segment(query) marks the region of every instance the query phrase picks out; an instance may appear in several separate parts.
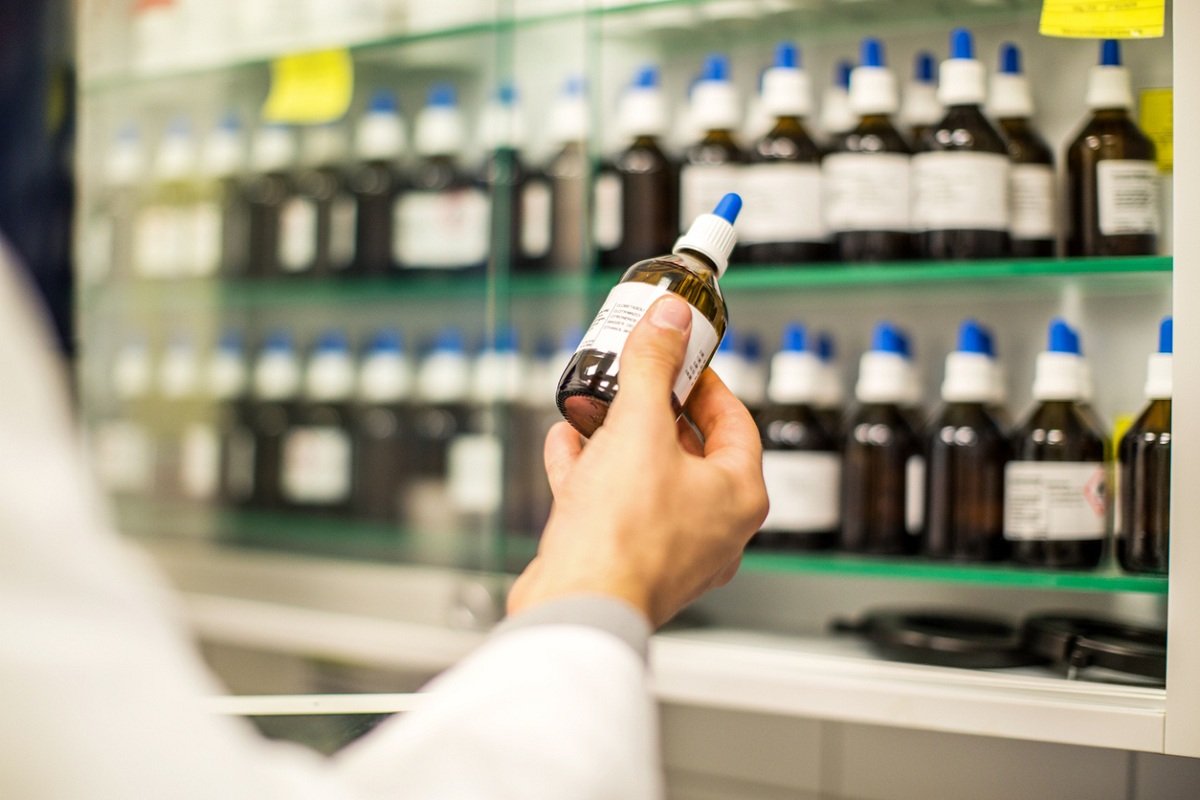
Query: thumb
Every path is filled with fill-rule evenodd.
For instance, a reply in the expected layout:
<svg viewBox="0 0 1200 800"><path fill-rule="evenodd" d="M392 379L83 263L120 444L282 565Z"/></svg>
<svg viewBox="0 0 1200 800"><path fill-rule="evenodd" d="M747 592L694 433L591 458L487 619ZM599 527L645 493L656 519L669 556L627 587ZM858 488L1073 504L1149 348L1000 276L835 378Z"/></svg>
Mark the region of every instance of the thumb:
<svg viewBox="0 0 1200 800"><path fill-rule="evenodd" d="M620 356L618 393L609 416L619 420L626 416L634 416L655 426L666 426L673 434L676 411L671 402L672 388L683 362L692 322L691 309L685 301L671 294L667 294L654 302L630 334Z"/></svg>

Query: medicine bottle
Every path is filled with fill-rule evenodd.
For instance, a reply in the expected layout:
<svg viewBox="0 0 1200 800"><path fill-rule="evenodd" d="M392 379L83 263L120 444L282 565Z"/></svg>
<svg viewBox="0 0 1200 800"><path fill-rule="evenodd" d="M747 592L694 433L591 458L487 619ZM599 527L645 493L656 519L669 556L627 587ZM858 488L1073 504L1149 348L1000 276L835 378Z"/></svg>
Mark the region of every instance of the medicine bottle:
<svg viewBox="0 0 1200 800"><path fill-rule="evenodd" d="M356 267L357 205L348 175L344 168L347 156L346 134L340 125L331 123L314 126L306 130L302 149L303 168L295 175L296 192L282 211L281 262L285 273L323 277L351 275Z"/></svg>
<svg viewBox="0 0 1200 800"><path fill-rule="evenodd" d="M354 442L353 514L360 518L398 525L403 520L403 502L408 470L407 463L412 457L412 407L413 371L403 338L397 330L385 329L374 334L359 363L353 412Z"/></svg>
<svg viewBox="0 0 1200 800"><path fill-rule="evenodd" d="M248 272L249 224L249 211L244 184L246 150L241 120L232 112L222 117L203 142L200 160L200 181L197 192L197 201L193 210L194 242L190 273L199 276L210 276L218 273L235 277L244 277Z"/></svg>
<svg viewBox="0 0 1200 800"><path fill-rule="evenodd" d="M403 121L395 95L385 90L377 90L372 94L364 112L357 122L354 135L354 155L357 163L351 177L351 186L356 202L356 271L362 275L379 276L393 273L396 265L393 259L394 205L404 183L399 164L407 143Z"/></svg>
<svg viewBox="0 0 1200 800"><path fill-rule="evenodd" d="M280 511L285 505L281 489L282 461L282 443L293 418L302 380L300 364L296 355L291 335L285 331L277 330L268 335L254 364L252 376L252 403L248 417L254 441L253 451L254 459L253 493L250 504L258 510Z"/></svg>
<svg viewBox="0 0 1200 800"><path fill-rule="evenodd" d="M936 58L927 51L920 51L914 58L913 77L904 87L899 117L900 121L906 128L910 140L915 146L945 115L945 109L937 96Z"/></svg>
<svg viewBox="0 0 1200 800"><path fill-rule="evenodd" d="M295 192L292 170L297 156L296 136L292 128L277 124L267 124L257 131L251 144L250 173L246 186L249 209L249 270L251 275L259 277L278 277L283 271L281 258L282 232L282 211Z"/></svg>
<svg viewBox="0 0 1200 800"><path fill-rule="evenodd" d="M713 208L726 192L739 187L746 156L733 134L741 118L738 93L731 79L728 57L713 53L706 58L698 81L693 89L691 105L693 121L705 133L699 141L687 148L680 174L680 202L679 225L687 225Z"/></svg>

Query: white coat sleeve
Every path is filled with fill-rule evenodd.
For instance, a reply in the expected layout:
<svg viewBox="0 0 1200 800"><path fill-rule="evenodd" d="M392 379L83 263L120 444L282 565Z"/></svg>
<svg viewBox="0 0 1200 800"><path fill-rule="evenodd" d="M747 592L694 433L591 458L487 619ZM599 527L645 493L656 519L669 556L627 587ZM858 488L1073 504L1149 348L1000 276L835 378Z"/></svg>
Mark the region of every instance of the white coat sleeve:
<svg viewBox="0 0 1200 800"><path fill-rule="evenodd" d="M164 797L176 800L353 800L383 798L652 798L659 792L655 720L642 660L620 636L593 626L567 623L517 627L495 637L433 685L427 706L388 722L336 760L324 759L300 748L263 741L246 722L206 713L200 700L221 690L203 667L178 619L169 593L143 558L113 533L105 508L84 468L66 405L63 377L9 254L0 246L0 414L0 709L0 797L34 800L69 797L115 799Z"/></svg>

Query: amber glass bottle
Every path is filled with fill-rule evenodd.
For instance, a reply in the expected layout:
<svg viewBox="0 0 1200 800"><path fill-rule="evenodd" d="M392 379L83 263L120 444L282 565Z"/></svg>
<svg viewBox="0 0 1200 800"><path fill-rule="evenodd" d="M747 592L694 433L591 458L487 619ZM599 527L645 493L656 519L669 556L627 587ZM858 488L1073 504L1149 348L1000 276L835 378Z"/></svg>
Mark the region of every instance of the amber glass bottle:
<svg viewBox="0 0 1200 800"><path fill-rule="evenodd" d="M411 366L405 353L403 340L398 332L387 330L375 334L360 363L354 418L354 449L355 463L353 513L359 517L387 523L399 523L403 518L403 500L407 477L406 462L411 456L411 397L412 381Z"/></svg>
<svg viewBox="0 0 1200 800"><path fill-rule="evenodd" d="M693 220L711 210L726 193L738 187L746 157L733 134L741 118L737 92L730 78L728 58L714 53L706 59L700 77L692 92L691 107L694 123L705 132L701 139L687 148L680 174L680 210L678 219L679 225L690 225Z"/></svg>
<svg viewBox="0 0 1200 800"><path fill-rule="evenodd" d="M1152 255L1157 251L1160 222L1158 179L1155 144L1134 124L1128 113L1133 101L1129 73L1121 64L1117 41L1107 40L1101 44L1101 65L1092 68L1089 78L1087 104L1094 113L1067 149L1067 253L1074 256Z"/></svg>
<svg viewBox="0 0 1200 800"><path fill-rule="evenodd" d="M945 116L945 109L937 98L936 60L932 54L926 51L920 51L914 58L913 78L905 86L899 115L902 123L906 126L910 140L915 145Z"/></svg>
<svg viewBox="0 0 1200 800"><path fill-rule="evenodd" d="M202 182L194 220L197 230L195 241L194 272L199 275L221 274L243 278L247 273L249 213L244 187L245 149L240 118L231 113L224 116L206 138L201 155Z"/></svg>
<svg viewBox="0 0 1200 800"><path fill-rule="evenodd" d="M541 265L539 259L548 243L536 254L531 252L526 234L527 226L538 221L526 219L526 212L549 214L544 202L540 211L527 205L531 176L522 152L526 140L524 120L521 115L516 88L509 82L497 88L495 95L485 108L482 124L482 138L486 154L481 171L482 181L491 193L491 240L493 251L501 247L507 254L508 269L515 272L533 272Z"/></svg>
<svg viewBox="0 0 1200 800"><path fill-rule="evenodd" d="M586 240L589 181L592 170L586 143L588 132L588 111L585 92L586 88L582 78L574 77L567 81L550 117L550 137L560 147L546 167L551 199L549 269L554 272L580 275L591 263Z"/></svg>
<svg viewBox="0 0 1200 800"><path fill-rule="evenodd" d="M320 125L307 131L304 142L305 168L298 172L295 179L296 193L284 209L281 234L281 261L285 273L310 275L314 277L347 276L353 273L356 266L357 206L350 182L343 166L346 155L345 135L338 125Z"/></svg>
<svg viewBox="0 0 1200 800"><path fill-rule="evenodd" d="M259 510L280 510L285 506L281 486L282 464L282 443L293 418L301 382L300 368L290 335L280 330L269 335L255 364L253 374L252 403L249 410L248 421L254 440L253 452L254 462L253 494L250 503Z"/></svg>
<svg viewBox="0 0 1200 800"><path fill-rule="evenodd" d="M401 190L403 181L399 168L399 160L405 145L404 127L394 94L382 90L374 93L365 112L359 120L355 135L355 153L358 164L351 177L351 188L356 199L356 270L363 275L381 276L393 273L396 266L392 259L394 225L393 212L396 196Z"/></svg>
<svg viewBox="0 0 1200 800"><path fill-rule="evenodd" d="M278 276L282 273L281 248L282 211L295 192L290 172L296 153L295 135L289 128L279 125L268 125L257 132L252 146L251 173L246 189L249 206L249 270L252 275L264 277Z"/></svg>

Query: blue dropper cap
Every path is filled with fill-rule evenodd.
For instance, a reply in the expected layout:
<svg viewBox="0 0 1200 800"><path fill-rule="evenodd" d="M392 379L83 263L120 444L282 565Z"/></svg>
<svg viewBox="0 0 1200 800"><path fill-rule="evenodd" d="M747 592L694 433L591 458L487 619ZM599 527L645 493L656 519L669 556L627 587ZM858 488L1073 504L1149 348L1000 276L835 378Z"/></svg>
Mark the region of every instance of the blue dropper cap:
<svg viewBox="0 0 1200 800"><path fill-rule="evenodd" d="M241 118L236 111L228 110L221 117L216 126L219 130L232 133L240 132L242 128L242 122Z"/></svg>
<svg viewBox="0 0 1200 800"><path fill-rule="evenodd" d="M534 355L537 360L545 360L554 357L556 353L556 343L553 337L548 335L543 334L536 339L534 349Z"/></svg>
<svg viewBox="0 0 1200 800"><path fill-rule="evenodd" d="M990 332L974 319L967 319L961 323L958 334L957 351L963 353L971 353L984 355L990 358L995 356L993 341Z"/></svg>
<svg viewBox="0 0 1200 800"><path fill-rule="evenodd" d="M218 341L217 349L226 352L242 352L244 344L244 339L241 331L234 329L228 329L223 331Z"/></svg>
<svg viewBox="0 0 1200 800"><path fill-rule="evenodd" d="M724 54L714 53L706 56L700 74L700 81L720 81L722 82L730 80L730 71L728 58Z"/></svg>
<svg viewBox="0 0 1200 800"><path fill-rule="evenodd" d="M1080 340L1074 330L1062 318L1056 318L1049 324L1048 335L1048 352L1063 353L1074 355L1081 355Z"/></svg>
<svg viewBox="0 0 1200 800"><path fill-rule="evenodd" d="M921 51L915 56L914 63L914 78L916 82L923 83L935 83L936 60L932 53L925 51Z"/></svg>
<svg viewBox="0 0 1200 800"><path fill-rule="evenodd" d="M519 93L514 83L508 79L499 83L496 88L494 94L494 98L497 103L504 106L512 106L516 104L519 98Z"/></svg>
<svg viewBox="0 0 1200 800"><path fill-rule="evenodd" d="M329 329L320 333L316 339L314 345L314 351L318 353L335 353L348 352L349 348L348 339L343 331L335 329Z"/></svg>
<svg viewBox="0 0 1200 800"><path fill-rule="evenodd" d="M574 325L564 330L560 339L560 346L563 351L574 351L578 348L583 339L584 332L582 326Z"/></svg>
<svg viewBox="0 0 1200 800"><path fill-rule="evenodd" d="M499 353L516 353L518 350L518 334L515 326L510 325L506 325L498 328L493 335L489 337L491 340L491 346L489 349Z"/></svg>
<svg viewBox="0 0 1200 800"><path fill-rule="evenodd" d="M974 41L973 36L969 30L965 28L955 28L950 35L950 58L955 59L972 60L975 58L974 51Z"/></svg>
<svg viewBox="0 0 1200 800"><path fill-rule="evenodd" d="M1006 42L1001 45L999 59L999 73L1004 74L1019 75L1022 73L1020 49L1014 43Z"/></svg>
<svg viewBox="0 0 1200 800"><path fill-rule="evenodd" d="M1101 40L1100 47L1100 66L1121 66L1122 62L1121 60L1120 45L1118 40L1110 39Z"/></svg>
<svg viewBox="0 0 1200 800"><path fill-rule="evenodd" d="M453 84L446 82L440 82L432 85L429 89L427 95L427 106L432 107L436 107L453 108L457 106L457 93Z"/></svg>
<svg viewBox="0 0 1200 800"><path fill-rule="evenodd" d="M394 114L398 113L398 103L395 94L385 89L376 89L369 98L366 110L370 113L375 113Z"/></svg>
<svg viewBox="0 0 1200 800"><path fill-rule="evenodd" d="M1159 331L1159 341L1158 352L1164 354L1169 354L1173 353L1173 316L1166 316L1161 320Z"/></svg>
<svg viewBox="0 0 1200 800"><path fill-rule="evenodd" d="M873 37L869 37L862 40L860 47L860 66L880 68L886 66L885 61L884 48L882 42L878 39Z"/></svg>
<svg viewBox="0 0 1200 800"><path fill-rule="evenodd" d="M871 350L876 352L893 353L908 359L911 355L910 345L908 338L901 329L888 322L879 322L875 327L873 332Z"/></svg>
<svg viewBox="0 0 1200 800"><path fill-rule="evenodd" d="M788 352L804 352L808 350L808 335L806 326L800 323L791 323L784 327L781 343L781 350Z"/></svg>
<svg viewBox="0 0 1200 800"><path fill-rule="evenodd" d="M562 95L569 97L581 97L586 94L586 81L584 77L579 75L570 75L563 84Z"/></svg>
<svg viewBox="0 0 1200 800"><path fill-rule="evenodd" d="M818 357L822 362L827 363L832 362L836 356L836 349L834 340L831 334L823 332L817 335L816 346L816 350Z"/></svg>
<svg viewBox="0 0 1200 800"><path fill-rule="evenodd" d="M732 326L727 326L726 330L717 348L717 352L729 355L734 353L735 349L735 339L737 335Z"/></svg>
<svg viewBox="0 0 1200 800"><path fill-rule="evenodd" d="M293 350L293 341L290 333L284 330L278 329L268 333L263 343L263 350L267 352L272 352L276 353L285 352L289 352Z"/></svg>
<svg viewBox="0 0 1200 800"><path fill-rule="evenodd" d="M385 328L375 332L367 348L369 353L386 354L401 354L404 349L404 340L400 331L394 328Z"/></svg>
<svg viewBox="0 0 1200 800"><path fill-rule="evenodd" d="M848 90L850 83L850 78L854 67L852 61L848 59L842 59L836 63L834 73L834 84L840 88Z"/></svg>
<svg viewBox="0 0 1200 800"><path fill-rule="evenodd" d="M801 63L800 51L794 42L785 41L780 43L776 47L774 65L775 68L791 69L801 69Z"/></svg>
<svg viewBox="0 0 1200 800"><path fill-rule="evenodd" d="M660 81L660 72L656 65L648 64L643 66L636 72L631 85L633 88L644 89L653 89L658 88Z"/></svg>
<svg viewBox="0 0 1200 800"><path fill-rule="evenodd" d="M431 352L464 353L465 347L463 334L460 329L453 327L447 327L440 330L435 337L432 343Z"/></svg>
<svg viewBox="0 0 1200 800"><path fill-rule="evenodd" d="M740 350L743 357L746 361L757 362L762 358L762 342L759 336L749 332L741 337L741 345Z"/></svg>
<svg viewBox="0 0 1200 800"><path fill-rule="evenodd" d="M731 224L735 223L742 208L743 202L741 196L735 193L727 193L720 200L714 210L713 214L724 219Z"/></svg>

